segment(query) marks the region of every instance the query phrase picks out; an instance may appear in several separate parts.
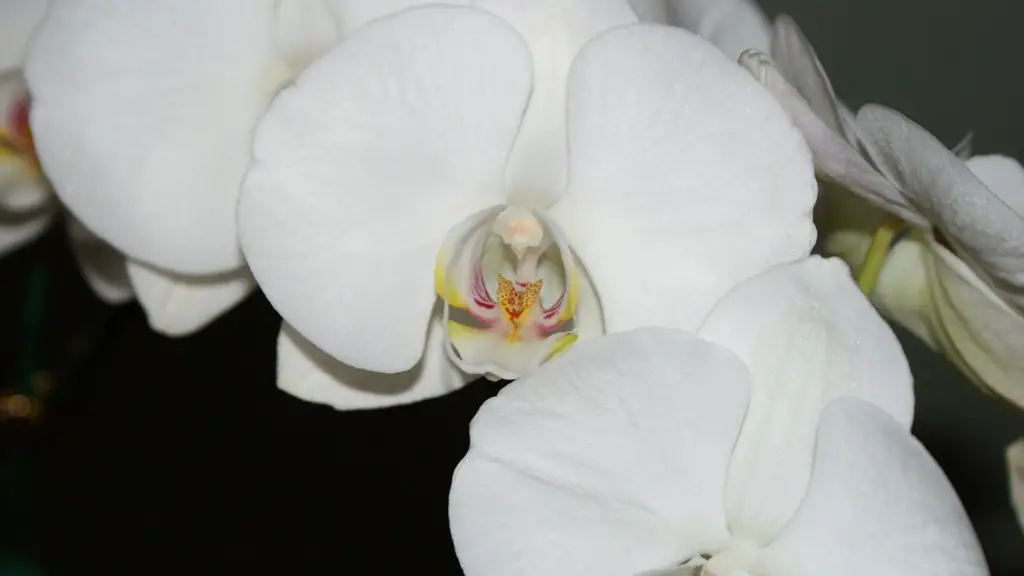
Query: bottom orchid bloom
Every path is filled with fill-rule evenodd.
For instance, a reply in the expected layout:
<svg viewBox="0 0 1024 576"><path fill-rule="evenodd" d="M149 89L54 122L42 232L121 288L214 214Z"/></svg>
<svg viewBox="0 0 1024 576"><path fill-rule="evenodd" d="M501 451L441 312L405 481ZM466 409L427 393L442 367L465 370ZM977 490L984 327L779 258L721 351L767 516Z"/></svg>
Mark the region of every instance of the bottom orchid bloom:
<svg viewBox="0 0 1024 576"><path fill-rule="evenodd" d="M908 432L912 401L907 366L894 337L837 261L812 260L774 269L741 285L716 307L696 335L651 327L579 344L537 372L514 383L484 405L471 425L471 449L454 474L449 507L452 536L466 575L622 576L643 574L740 576L985 575L986 564L962 506L938 466Z"/></svg>

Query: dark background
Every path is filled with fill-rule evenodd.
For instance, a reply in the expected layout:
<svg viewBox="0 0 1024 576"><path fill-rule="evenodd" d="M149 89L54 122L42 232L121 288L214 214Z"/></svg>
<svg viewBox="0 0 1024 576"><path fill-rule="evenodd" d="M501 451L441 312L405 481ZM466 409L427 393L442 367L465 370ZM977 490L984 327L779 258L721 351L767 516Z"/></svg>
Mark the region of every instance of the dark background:
<svg viewBox="0 0 1024 576"><path fill-rule="evenodd" d="M0 387L26 386L26 374L41 373L52 381L41 415L28 423L0 423L4 508L0 523L0 550L34 562L36 571L0 560L0 574L132 574L257 572L401 574L411 570L433 574L459 574L447 529L446 498L452 470L468 447L467 424L481 403L498 389L483 381L445 398L387 411L348 414L301 402L275 390L274 351L279 319L259 294L202 333L185 340L171 340L150 332L138 306L109 309L94 299L79 277L59 225L39 242L0 263ZM793 14L817 49L839 93L851 105L877 101L904 112L951 145L973 129L977 153L999 152L1022 158L1024 115L1017 41L1024 5L1006 0L762 0L767 12ZM996 576L1024 575L1024 539L1008 504L1003 448L1024 433L1024 416L972 387L944 360L899 330L917 378L918 409L915 431L947 472L965 503Z"/></svg>

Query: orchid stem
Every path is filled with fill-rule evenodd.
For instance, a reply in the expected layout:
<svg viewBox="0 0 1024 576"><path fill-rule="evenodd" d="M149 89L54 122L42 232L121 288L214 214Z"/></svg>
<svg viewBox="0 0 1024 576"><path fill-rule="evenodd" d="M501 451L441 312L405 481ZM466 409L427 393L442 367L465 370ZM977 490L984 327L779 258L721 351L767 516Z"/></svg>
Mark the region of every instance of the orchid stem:
<svg viewBox="0 0 1024 576"><path fill-rule="evenodd" d="M889 215L875 231L867 253L858 275L858 284L863 293L870 298L878 281L882 267L887 257L895 237L905 224L900 218Z"/></svg>

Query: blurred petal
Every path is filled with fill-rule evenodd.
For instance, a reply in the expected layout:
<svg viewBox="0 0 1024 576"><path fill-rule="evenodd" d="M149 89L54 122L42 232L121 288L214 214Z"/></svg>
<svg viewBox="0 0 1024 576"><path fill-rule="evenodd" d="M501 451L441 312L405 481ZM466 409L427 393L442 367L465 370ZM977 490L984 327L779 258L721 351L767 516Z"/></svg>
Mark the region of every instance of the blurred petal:
<svg viewBox="0 0 1024 576"><path fill-rule="evenodd" d="M48 4L47 0L4 0L0 5L0 73L15 69L20 68L24 62L28 42L35 27L42 18Z"/></svg>
<svg viewBox="0 0 1024 576"><path fill-rule="evenodd" d="M809 152L789 119L766 92L720 52L685 30L638 24L608 32L588 45L574 64L569 93L571 180L566 196L552 211L566 232L596 286L609 332L652 324L694 330L717 301L736 284L772 266L804 257L814 243L815 231L810 218L817 191Z"/></svg>
<svg viewBox="0 0 1024 576"><path fill-rule="evenodd" d="M792 119L806 140L814 156L815 169L822 177L842 185L871 203L917 226L926 227L928 222L902 195L898 188L874 168L846 138L829 127L814 111L808 103L786 79L778 68L766 54L754 50L743 54L739 62L759 81L767 88Z"/></svg>
<svg viewBox="0 0 1024 576"><path fill-rule="evenodd" d="M897 112L877 105L867 105L858 113L858 123L864 135L864 145L876 163L898 183L905 196L970 259L997 282L1006 284L1006 291L1019 298L1019 302L1024 306L1024 216L1008 204L1007 200L992 192L968 167L937 139L921 127ZM1017 197L1024 193L1022 188Z"/></svg>
<svg viewBox="0 0 1024 576"><path fill-rule="evenodd" d="M83 277L94 293L104 302L111 305L117 305L129 302L135 297L128 275L126 257L90 231L79 221L69 213L65 213L66 226L71 248Z"/></svg>
<svg viewBox="0 0 1024 576"><path fill-rule="evenodd" d="M745 50L753 48L767 52L771 44L771 24L755 0L669 0L670 19L678 25L699 35L718 47L732 60L736 61Z"/></svg>
<svg viewBox="0 0 1024 576"><path fill-rule="evenodd" d="M637 21L637 17L625 0L562 0L555 2L548 0L476 0L475 5L493 12L515 27L526 40L533 56L533 86L528 109L506 167L506 179L509 192L509 203L526 207L543 208L552 205L564 191L568 168L568 147L566 131L566 91L571 63L585 44L604 30Z"/></svg>
<svg viewBox="0 0 1024 576"><path fill-rule="evenodd" d="M540 370L507 386L497 397L485 403L470 426L471 449L455 473L449 503L450 524L456 551L467 576L628 574L680 564L698 551L720 549L729 539L723 509L726 466L745 410L749 373L732 353L679 331L652 328L612 335L578 345Z"/></svg>
<svg viewBox="0 0 1024 576"><path fill-rule="evenodd" d="M162 272L130 260L126 265L132 288L145 312L151 328L158 333L172 337L187 336L200 330L244 300L256 286L247 270L215 276L191 277Z"/></svg>
<svg viewBox="0 0 1024 576"><path fill-rule="evenodd" d="M276 99L257 132L254 163L239 204L239 226L248 262L270 301L290 325L329 355L356 368L390 373L407 371L420 361L435 296L433 276L436 256L448 231L470 214L503 201L502 172L531 89L529 53L517 33L501 20L479 9L435 7L407 11L367 25L314 65L295 84Z"/></svg>
<svg viewBox="0 0 1024 576"><path fill-rule="evenodd" d="M439 316L435 314L431 322L425 353L422 362L409 371L396 374L383 374L361 370L342 364L317 348L287 324L283 325L278 340L278 353L277 385L283 391L304 401L327 405L339 410L373 409L408 404L443 395L457 390L474 378L458 370L447 357L443 347L443 334Z"/></svg>
<svg viewBox="0 0 1024 576"><path fill-rule="evenodd" d="M32 126L44 168L65 204L92 230L134 259L186 274L211 274L231 271L244 264L238 245L234 213L242 177L249 163L253 128L273 96L290 73L275 44L275 0L151 0L81 0L55 3L40 28L25 70L33 95Z"/></svg>
<svg viewBox="0 0 1024 576"><path fill-rule="evenodd" d="M812 110L834 133L842 135L852 145L856 145L855 136L846 133L846 128L840 116L840 107L830 82L818 58L809 42L792 18L786 15L781 15L774 21L773 34L770 53L781 73L806 101Z"/></svg>
<svg viewBox="0 0 1024 576"><path fill-rule="evenodd" d="M1020 525L1024 530L1024 438L1012 444L1007 450L1006 454L1009 473L1009 479L1012 504L1017 514Z"/></svg>
<svg viewBox="0 0 1024 576"><path fill-rule="evenodd" d="M933 239L928 238L929 247L933 254L937 287L933 292L939 320L949 337L954 351L985 385L1018 406L1024 408L1024 344L1024 314L1007 304L966 264Z"/></svg>
<svg viewBox="0 0 1024 576"><path fill-rule="evenodd" d="M763 553L759 573L793 576L842 576L927 574L931 576L988 576L985 561L968 518L952 486L927 451L907 431L905 426L868 403L850 397L837 400L822 413L814 460L814 472L801 508L776 540Z"/></svg>
<svg viewBox="0 0 1024 576"><path fill-rule="evenodd" d="M876 404L909 429L913 413L913 388L910 370L897 339L850 278L848 268L840 261L813 257L797 264L778 267L739 286L717 305L697 334L738 354L753 374L750 406L730 464L726 505L733 535L763 543L770 541L798 507L811 474L815 436L820 412L828 402L837 397L855 396Z"/></svg>
<svg viewBox="0 0 1024 576"><path fill-rule="evenodd" d="M54 213L52 209L48 208L28 214L11 214L0 210L0 257L9 254L45 233L51 222Z"/></svg>

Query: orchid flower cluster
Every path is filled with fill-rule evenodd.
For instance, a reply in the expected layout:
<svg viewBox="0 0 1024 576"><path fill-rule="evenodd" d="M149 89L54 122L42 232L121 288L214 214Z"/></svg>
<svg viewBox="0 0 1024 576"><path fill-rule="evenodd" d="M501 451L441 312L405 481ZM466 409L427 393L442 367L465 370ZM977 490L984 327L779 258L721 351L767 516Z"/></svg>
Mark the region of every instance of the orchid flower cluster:
<svg viewBox="0 0 1024 576"><path fill-rule="evenodd" d="M787 18L772 26L751 0L695 0L152 0L15 0L4 3L0 96L8 110L0 161L0 238L23 243L61 209L76 229L71 241L103 252L105 275L81 257L82 270L99 293L139 299L155 331L182 336L208 325L258 286L283 318L278 341L278 386L296 397L346 410L381 408L445 395L478 378L515 381L486 403L471 425L471 448L452 479L449 520L457 552L466 574L703 574L709 575L986 574L985 563L961 505L943 473L909 431L913 415L912 377L896 338L860 289L865 287L882 311L949 350L981 381L1013 399L1019 360L1004 353L1016 344L1024 238L1003 194L1024 193L1024 170L1004 157L979 157L965 164L910 121L876 106L853 116L838 102L804 38ZM826 245L858 270L860 288L843 260L813 257L818 174L918 228L893 250L866 248L874 231L826 230ZM888 297L911 287L932 306Z"/></svg>

